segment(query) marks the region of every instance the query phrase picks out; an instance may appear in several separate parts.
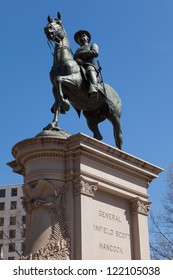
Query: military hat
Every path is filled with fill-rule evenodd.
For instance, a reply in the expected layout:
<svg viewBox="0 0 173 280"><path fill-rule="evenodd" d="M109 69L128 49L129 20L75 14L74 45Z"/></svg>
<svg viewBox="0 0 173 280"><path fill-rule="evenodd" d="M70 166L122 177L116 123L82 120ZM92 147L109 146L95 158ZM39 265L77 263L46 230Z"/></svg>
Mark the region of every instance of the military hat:
<svg viewBox="0 0 173 280"><path fill-rule="evenodd" d="M90 33L86 30L79 30L79 31L75 33L74 38L74 39L76 42L77 44L78 42L78 36L81 34L86 34L88 36L89 40L89 43L91 41L91 37Z"/></svg>

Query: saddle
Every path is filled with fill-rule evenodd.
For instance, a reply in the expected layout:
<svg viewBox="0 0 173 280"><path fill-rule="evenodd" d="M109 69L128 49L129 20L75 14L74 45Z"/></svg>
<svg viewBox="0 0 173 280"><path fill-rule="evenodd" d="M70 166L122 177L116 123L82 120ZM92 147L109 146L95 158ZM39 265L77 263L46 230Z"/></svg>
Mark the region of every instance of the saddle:
<svg viewBox="0 0 173 280"><path fill-rule="evenodd" d="M96 66L92 64L93 68L94 67L97 74L98 84L98 91L101 92L105 97L106 95L104 87L104 84L102 79L101 74L99 70ZM81 65L79 65L81 73L81 74L83 78L86 82L87 83L88 83L88 79L85 68Z"/></svg>

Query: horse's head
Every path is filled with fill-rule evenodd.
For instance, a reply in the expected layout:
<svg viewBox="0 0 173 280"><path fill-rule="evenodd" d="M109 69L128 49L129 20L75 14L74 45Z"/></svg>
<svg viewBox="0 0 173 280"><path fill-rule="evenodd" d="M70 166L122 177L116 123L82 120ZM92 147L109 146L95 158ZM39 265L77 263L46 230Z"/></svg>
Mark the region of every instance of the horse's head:
<svg viewBox="0 0 173 280"><path fill-rule="evenodd" d="M62 25L61 18L61 16L59 12L57 14L57 18L55 19L51 19L49 15L47 19L48 20L48 24L44 27L44 31L48 39L49 40L53 41L58 44L62 41L65 35L65 31Z"/></svg>

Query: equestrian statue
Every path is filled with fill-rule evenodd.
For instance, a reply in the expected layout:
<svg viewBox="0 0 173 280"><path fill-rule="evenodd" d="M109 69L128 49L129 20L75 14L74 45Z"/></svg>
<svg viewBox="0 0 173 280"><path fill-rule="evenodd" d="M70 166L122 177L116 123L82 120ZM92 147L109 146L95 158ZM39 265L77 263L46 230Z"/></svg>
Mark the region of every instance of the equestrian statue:
<svg viewBox="0 0 173 280"><path fill-rule="evenodd" d="M122 149L122 134L120 122L121 110L122 110L121 99L115 90L107 84L103 82L100 64L98 68L93 61L98 55L98 48L97 44L90 44L91 36L89 32L85 30L81 30L75 33L74 38L76 42L80 46L77 50L74 55L73 55L69 42L68 37L63 26L60 13L58 11L57 18L52 19L48 15L48 24L45 26L44 31L48 40L48 43L54 45L53 61L53 65L50 72L50 78L52 85L52 89L55 100L51 110L54 115L53 121L44 129L56 130L58 125L58 119L59 113L65 114L70 108L70 104L74 107L80 117L81 110L86 119L88 127L93 133L93 137L99 140L103 139L98 127L99 123L107 119L112 123L113 127L115 141L117 148Z"/></svg>

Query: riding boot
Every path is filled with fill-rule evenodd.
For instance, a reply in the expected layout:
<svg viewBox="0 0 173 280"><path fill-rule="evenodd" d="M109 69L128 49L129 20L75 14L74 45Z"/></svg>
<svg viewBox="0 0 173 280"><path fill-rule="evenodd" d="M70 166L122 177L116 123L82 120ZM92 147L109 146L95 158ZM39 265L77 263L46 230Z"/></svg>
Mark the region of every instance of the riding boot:
<svg viewBox="0 0 173 280"><path fill-rule="evenodd" d="M88 71L88 75L89 85L88 93L89 97L93 98L97 98L98 88L98 83L95 70L94 71L92 70L93 71Z"/></svg>
<svg viewBox="0 0 173 280"><path fill-rule="evenodd" d="M98 90L96 86L91 83L90 82L88 93L89 97L93 98L97 98Z"/></svg>

